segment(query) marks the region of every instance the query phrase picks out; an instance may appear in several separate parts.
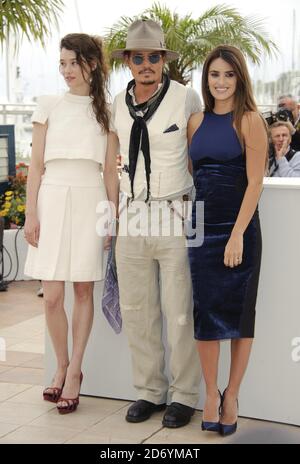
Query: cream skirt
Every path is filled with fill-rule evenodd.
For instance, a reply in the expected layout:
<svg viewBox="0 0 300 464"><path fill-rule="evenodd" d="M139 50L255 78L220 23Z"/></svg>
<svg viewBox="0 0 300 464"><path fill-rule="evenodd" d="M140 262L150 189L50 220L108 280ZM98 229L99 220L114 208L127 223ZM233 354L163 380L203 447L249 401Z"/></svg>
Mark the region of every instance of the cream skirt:
<svg viewBox="0 0 300 464"><path fill-rule="evenodd" d="M104 238L98 235L96 231L96 224L98 217L96 209L99 202L107 200L106 192L100 171L100 164L90 160L59 160L50 160L46 165L45 173L42 177L38 198L37 207L40 224L40 235L37 249L29 244L24 273L36 279L47 280L74 281L81 282L102 280L104 276L104 255L103 246Z"/></svg>

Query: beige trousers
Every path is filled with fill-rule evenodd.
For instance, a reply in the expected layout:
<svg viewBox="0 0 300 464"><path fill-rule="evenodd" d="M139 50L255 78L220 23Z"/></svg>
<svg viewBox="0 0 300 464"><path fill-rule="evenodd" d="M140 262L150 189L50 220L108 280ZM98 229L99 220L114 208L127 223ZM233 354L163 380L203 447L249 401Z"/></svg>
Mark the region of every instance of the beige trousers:
<svg viewBox="0 0 300 464"><path fill-rule="evenodd" d="M193 334L192 299L192 287L187 250L184 236L178 237L152 236L124 236L118 235L116 249L116 257L120 296L120 303L124 329L128 337L131 353L134 385L138 393L138 399L142 399L158 404L166 402L169 395L170 401L177 402L193 407L197 404L199 396L200 372L200 363ZM170 373L171 380L170 385L165 373L165 352L162 339L163 323L163 315L165 316L168 342L170 354L168 369ZM151 226L151 218L149 213L149 226Z"/></svg>

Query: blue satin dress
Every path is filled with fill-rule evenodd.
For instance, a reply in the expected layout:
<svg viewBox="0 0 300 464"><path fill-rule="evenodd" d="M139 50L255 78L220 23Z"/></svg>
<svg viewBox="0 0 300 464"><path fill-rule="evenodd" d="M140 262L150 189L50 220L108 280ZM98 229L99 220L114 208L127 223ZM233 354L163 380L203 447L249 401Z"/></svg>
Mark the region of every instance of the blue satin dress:
<svg viewBox="0 0 300 464"><path fill-rule="evenodd" d="M247 185L246 160L232 122L232 113L220 115L213 113L205 113L203 121L193 136L190 148L190 155L193 165L193 175L196 192L195 201L204 201L204 240L201 246L189 247L189 255L193 285L194 307L194 332L196 340L207 340L230 339L254 337L255 309L261 258L261 233L257 208L244 234L243 262L233 269L224 265L224 251L240 209ZM192 215L193 227L196 228L196 203L194 202Z"/></svg>

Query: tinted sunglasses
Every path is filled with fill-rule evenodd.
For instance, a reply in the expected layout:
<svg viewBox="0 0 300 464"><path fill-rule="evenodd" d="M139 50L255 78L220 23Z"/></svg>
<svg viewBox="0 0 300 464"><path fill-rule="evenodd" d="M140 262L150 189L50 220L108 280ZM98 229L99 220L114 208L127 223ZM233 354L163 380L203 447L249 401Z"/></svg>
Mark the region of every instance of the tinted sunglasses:
<svg viewBox="0 0 300 464"><path fill-rule="evenodd" d="M143 55L139 55L137 54L132 56L132 62L136 65L141 65L145 60L147 58L148 61L152 64L156 64L160 61L161 55L160 53L154 53L152 54L151 54L146 57L144 57Z"/></svg>

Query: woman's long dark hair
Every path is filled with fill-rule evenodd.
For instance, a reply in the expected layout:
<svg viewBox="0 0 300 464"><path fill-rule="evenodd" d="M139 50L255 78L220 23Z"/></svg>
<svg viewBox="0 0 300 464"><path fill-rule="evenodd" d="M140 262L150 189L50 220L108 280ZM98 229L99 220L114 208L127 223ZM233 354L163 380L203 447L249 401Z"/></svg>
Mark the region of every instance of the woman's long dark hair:
<svg viewBox="0 0 300 464"><path fill-rule="evenodd" d="M79 33L73 33L67 35L61 39L60 46L60 50L64 48L75 52L77 61L80 66L83 74L85 64L87 63L91 69L96 65L95 69L91 71L90 91L90 95L95 116L99 124L101 125L105 132L109 132L109 112L107 104L106 97L108 74L108 67L106 63L103 48L102 39L97 36L91 36L87 34Z"/></svg>

